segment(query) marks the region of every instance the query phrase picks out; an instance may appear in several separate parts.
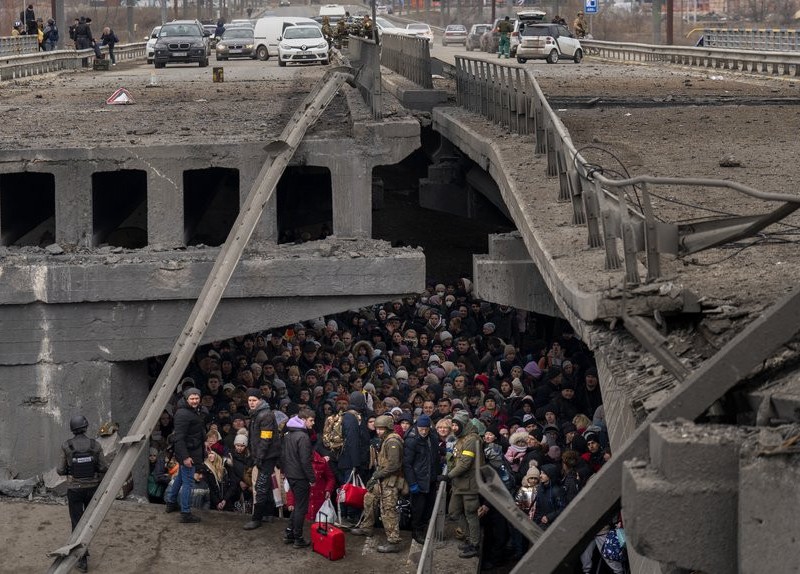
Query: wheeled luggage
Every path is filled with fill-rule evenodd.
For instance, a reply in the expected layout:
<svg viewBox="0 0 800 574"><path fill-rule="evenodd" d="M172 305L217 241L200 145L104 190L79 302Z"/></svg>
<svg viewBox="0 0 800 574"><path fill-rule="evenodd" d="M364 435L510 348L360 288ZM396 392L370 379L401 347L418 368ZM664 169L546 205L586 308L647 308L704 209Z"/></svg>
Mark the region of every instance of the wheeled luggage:
<svg viewBox="0 0 800 574"><path fill-rule="evenodd" d="M313 551L333 561L341 559L345 556L345 534L341 529L334 527L330 524L328 516L325 514L325 522L314 522L311 526L311 541Z"/></svg>

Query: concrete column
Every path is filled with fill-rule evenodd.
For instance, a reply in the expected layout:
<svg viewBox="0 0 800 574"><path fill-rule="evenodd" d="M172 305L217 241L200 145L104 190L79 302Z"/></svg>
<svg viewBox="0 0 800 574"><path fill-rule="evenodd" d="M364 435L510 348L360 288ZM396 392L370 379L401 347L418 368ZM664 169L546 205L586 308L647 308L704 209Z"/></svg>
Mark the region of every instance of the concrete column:
<svg viewBox="0 0 800 574"><path fill-rule="evenodd" d="M91 248L93 227L92 214L92 190L91 171L87 169L76 169L76 166L86 166L90 164L76 162L63 165L54 165L49 171L55 175L55 234L57 243Z"/></svg>
<svg viewBox="0 0 800 574"><path fill-rule="evenodd" d="M183 169L178 165L162 165L155 169L148 169L147 174L148 245L159 244L168 247L181 246L185 244L184 231L184 200Z"/></svg>
<svg viewBox="0 0 800 574"><path fill-rule="evenodd" d="M102 423L110 420L120 423L120 432L125 435L149 392L146 362L142 361L115 363L103 361L81 361L62 364L41 362L36 364L0 366L0 378L4 383L0 396L0 408L4 414L0 422L0 436L10 438L0 442L0 468L13 468L22 478L44 473L58 464L61 443L71 436L68 422L73 415L82 414L90 421L89 434L94 436Z"/></svg>
<svg viewBox="0 0 800 574"><path fill-rule="evenodd" d="M339 237L372 237L372 165L366 161L360 154L343 160L340 156L333 159L337 160L325 166L330 169L331 174L333 217L333 233Z"/></svg>

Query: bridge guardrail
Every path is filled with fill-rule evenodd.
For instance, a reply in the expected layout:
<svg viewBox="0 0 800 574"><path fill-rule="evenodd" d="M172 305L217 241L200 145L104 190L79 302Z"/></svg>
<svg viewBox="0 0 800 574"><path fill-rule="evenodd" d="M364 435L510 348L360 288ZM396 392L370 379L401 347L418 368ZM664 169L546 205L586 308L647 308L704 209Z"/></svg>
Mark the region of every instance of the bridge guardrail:
<svg viewBox="0 0 800 574"><path fill-rule="evenodd" d="M417 574L432 574L434 571L434 551L436 547L444 541L444 535L446 508L446 498L447 482L440 482L438 488L432 513L417 570Z"/></svg>
<svg viewBox="0 0 800 574"><path fill-rule="evenodd" d="M380 47L372 40L350 35L348 44L349 60L353 67L361 69L355 79L356 84L365 101L371 108L374 119L381 119L383 114L382 89L380 62Z"/></svg>
<svg viewBox="0 0 800 574"><path fill-rule="evenodd" d="M704 46L708 47L768 51L800 51L800 35L797 30L783 29L763 29L703 28Z"/></svg>
<svg viewBox="0 0 800 574"><path fill-rule="evenodd" d="M36 36L20 35L22 36L8 36L0 37L0 57L10 55L15 55L31 53L35 53L39 51L38 40Z"/></svg>
<svg viewBox="0 0 800 574"><path fill-rule="evenodd" d="M587 53L609 59L642 62L666 62L674 64L728 70L737 70L754 73L800 77L800 52L782 52L763 50L718 48L705 46L699 47L664 46L630 43L611 42L585 39L580 41Z"/></svg>
<svg viewBox="0 0 800 574"><path fill-rule="evenodd" d="M456 55L457 104L503 125L516 134L535 136L534 154L547 156L547 175L559 177L559 201L570 201L573 209L573 225L587 225L589 248L605 246L605 269L620 269L624 260L626 285L641 284L637 256L645 252L648 281L661 277L661 254L686 255L750 236L800 208L800 195L763 192L742 184L721 179L641 176L615 180L603 175L603 168L587 161L575 147L566 127L551 107L531 72L513 65ZM657 185L724 188L766 201L782 203L766 214L741 216L722 216L701 221L665 222L658 219L652 206L650 187ZM642 195L635 205L628 197L629 188ZM622 243L623 259L618 256L618 241Z"/></svg>
<svg viewBox="0 0 800 574"><path fill-rule="evenodd" d="M18 55L0 57L0 81L30 76L67 69L77 69L83 67L90 67L95 59L95 53L93 49L78 50L59 50ZM115 59L120 60L128 60L146 57L146 42L132 44L119 45L115 46ZM108 55L108 47L101 47L102 53Z"/></svg>
<svg viewBox="0 0 800 574"><path fill-rule="evenodd" d="M423 38L398 34L393 34L386 32L381 37L381 64L398 73L425 89L433 89L431 65L430 42Z"/></svg>

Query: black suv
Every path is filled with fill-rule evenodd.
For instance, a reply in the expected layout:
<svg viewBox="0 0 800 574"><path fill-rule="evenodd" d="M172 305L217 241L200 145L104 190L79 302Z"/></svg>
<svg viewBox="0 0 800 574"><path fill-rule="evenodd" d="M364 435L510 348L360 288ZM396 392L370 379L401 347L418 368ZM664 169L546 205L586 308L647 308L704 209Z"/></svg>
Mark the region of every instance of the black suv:
<svg viewBox="0 0 800 574"><path fill-rule="evenodd" d="M197 62L200 67L207 67L209 62L208 33L199 22L192 20L176 20L163 25L159 32L154 51L154 68L164 68L167 63L190 63Z"/></svg>

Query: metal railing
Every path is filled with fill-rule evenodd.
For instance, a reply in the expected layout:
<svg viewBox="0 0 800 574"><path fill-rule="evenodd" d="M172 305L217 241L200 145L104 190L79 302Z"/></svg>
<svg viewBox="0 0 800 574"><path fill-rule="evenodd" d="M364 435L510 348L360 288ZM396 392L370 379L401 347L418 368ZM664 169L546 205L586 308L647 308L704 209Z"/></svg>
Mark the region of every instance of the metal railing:
<svg viewBox="0 0 800 574"><path fill-rule="evenodd" d="M661 254L683 256L750 236L800 208L800 195L762 192L742 184L719 179L640 176L624 179L612 179L603 175L603 168L587 161L575 147L567 129L550 106L537 82L530 72L513 65L460 56L456 56L457 104L496 122L519 134L534 134L534 153L547 157L547 175L559 177L558 201L572 202L573 224L587 226L587 244L591 248L605 246L605 269L620 269L624 261L626 285L641 284L638 255L645 253L648 281L661 277ZM706 220L671 223L658 219L653 208L650 187L662 186L710 187L723 188L766 201L782 203L776 209L759 215L714 217ZM641 194L641 201L633 205L626 196L629 188ZM618 243L622 245L623 258L619 256Z"/></svg>
<svg viewBox="0 0 800 574"><path fill-rule="evenodd" d="M639 62L665 62L680 65L727 70L732 70L769 75L800 76L800 52L781 52L764 50L760 51L742 48L732 49L702 46L698 47L664 46L630 43L609 42L594 40L582 40L581 42L587 54L595 55L603 58Z"/></svg>
<svg viewBox="0 0 800 574"><path fill-rule="evenodd" d="M446 496L447 482L440 482L437 493L423 548L417 570L417 574L432 574L434 565L434 551L436 547L444 542L444 537L446 510Z"/></svg>
<svg viewBox="0 0 800 574"><path fill-rule="evenodd" d="M16 36L0 37L0 57L4 56L25 54L39 52L38 40L36 36L21 35L23 36Z"/></svg>
<svg viewBox="0 0 800 574"><path fill-rule="evenodd" d="M779 29L733 29L703 28L704 47L770 51L800 51L800 35L797 30Z"/></svg>
<svg viewBox="0 0 800 574"><path fill-rule="evenodd" d="M380 63L380 47L372 40L350 35L348 41L349 62L352 67L358 69L355 79L356 84L366 103L371 107L373 119L381 119L383 115L382 90Z"/></svg>
<svg viewBox="0 0 800 574"><path fill-rule="evenodd" d="M431 66L430 42L424 38L388 33L384 33L381 38L381 65L385 66L425 89L433 89Z"/></svg>
<svg viewBox="0 0 800 574"><path fill-rule="evenodd" d="M20 55L0 57L0 81L14 79L69 69L76 69L84 67L91 67L95 57L95 52L91 49L79 50L59 50ZM115 58L121 61L142 58L146 56L146 42L131 44L117 45L115 49ZM108 54L108 47L101 48L102 53Z"/></svg>

